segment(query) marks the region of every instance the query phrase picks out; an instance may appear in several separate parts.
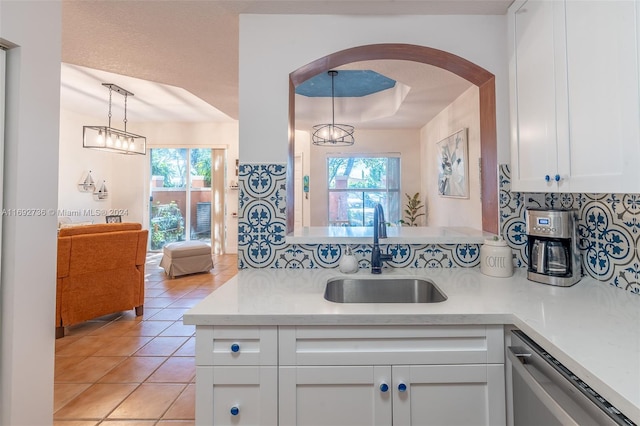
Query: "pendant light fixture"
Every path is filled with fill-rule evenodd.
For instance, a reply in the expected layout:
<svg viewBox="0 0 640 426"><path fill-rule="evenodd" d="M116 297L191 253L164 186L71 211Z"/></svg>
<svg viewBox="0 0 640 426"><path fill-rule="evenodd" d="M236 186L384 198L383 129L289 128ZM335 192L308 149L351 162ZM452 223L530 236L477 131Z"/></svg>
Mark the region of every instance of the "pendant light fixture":
<svg viewBox="0 0 640 426"><path fill-rule="evenodd" d="M331 77L331 90L332 112L332 120L330 124L320 124L313 126L313 130L312 141L314 145L323 146L349 146L354 144L354 127L350 125L335 123L335 108L334 79L338 72L339 71L331 70L327 72Z"/></svg>
<svg viewBox="0 0 640 426"><path fill-rule="evenodd" d="M101 84L109 89L109 93L108 126L83 126L83 147L126 154L137 154L146 155L146 137L127 132L127 100L128 96L134 96L134 94L114 84L106 83ZM124 96L124 130L115 129L111 127L111 118L112 94L114 91Z"/></svg>

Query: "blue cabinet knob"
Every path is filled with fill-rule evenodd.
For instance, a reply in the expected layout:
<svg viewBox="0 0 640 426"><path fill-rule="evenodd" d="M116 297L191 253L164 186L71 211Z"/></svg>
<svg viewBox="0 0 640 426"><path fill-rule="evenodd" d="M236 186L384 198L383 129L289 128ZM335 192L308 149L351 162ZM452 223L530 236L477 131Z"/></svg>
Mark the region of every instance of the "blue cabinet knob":
<svg viewBox="0 0 640 426"><path fill-rule="evenodd" d="M398 391L400 392L404 392L408 389L407 388L406 384L401 382L402 383L399 383L398 387Z"/></svg>
<svg viewBox="0 0 640 426"><path fill-rule="evenodd" d="M544 179L545 179L546 182L550 182L551 178L549 175L545 175Z"/></svg>
<svg viewBox="0 0 640 426"><path fill-rule="evenodd" d="M237 406L233 406L232 408L231 406L230 413L231 415L236 416L239 414L239 407Z"/></svg>
<svg viewBox="0 0 640 426"><path fill-rule="evenodd" d="M562 179L561 178L559 174L556 174L554 177L555 181L558 182Z"/></svg>
<svg viewBox="0 0 640 426"><path fill-rule="evenodd" d="M388 391L389 389L388 385L384 382L380 384L380 391L384 393Z"/></svg>
<svg viewBox="0 0 640 426"><path fill-rule="evenodd" d="M239 344L235 343L234 342L231 346L231 351L235 353L239 352L240 348Z"/></svg>

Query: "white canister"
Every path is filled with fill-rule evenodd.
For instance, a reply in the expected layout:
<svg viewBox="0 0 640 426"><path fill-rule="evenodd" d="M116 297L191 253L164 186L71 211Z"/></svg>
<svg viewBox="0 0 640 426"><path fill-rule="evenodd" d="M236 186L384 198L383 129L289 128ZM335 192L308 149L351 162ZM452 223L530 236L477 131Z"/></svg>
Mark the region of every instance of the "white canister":
<svg viewBox="0 0 640 426"><path fill-rule="evenodd" d="M339 264L339 270L343 273L356 273L359 269L359 265L356 256L352 252L351 247L347 246L344 254L341 258Z"/></svg>
<svg viewBox="0 0 640 426"><path fill-rule="evenodd" d="M513 273L513 255L511 249L503 239L495 237L494 239L486 239L480 251L481 272L486 275L497 277L510 277Z"/></svg>

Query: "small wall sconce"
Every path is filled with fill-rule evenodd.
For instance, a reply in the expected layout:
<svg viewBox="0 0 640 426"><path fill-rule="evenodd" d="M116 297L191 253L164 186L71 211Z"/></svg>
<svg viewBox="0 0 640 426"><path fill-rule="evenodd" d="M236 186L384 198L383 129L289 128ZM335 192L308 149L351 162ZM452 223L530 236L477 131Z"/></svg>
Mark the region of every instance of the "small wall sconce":
<svg viewBox="0 0 640 426"><path fill-rule="evenodd" d="M78 182L78 187L79 191L84 192L93 192L95 189L95 184L93 179L91 175L91 170L89 170L88 173L84 174L83 175L79 183Z"/></svg>
<svg viewBox="0 0 640 426"><path fill-rule="evenodd" d="M105 181L103 181L99 188L95 190L93 194L96 201L103 201L107 199L108 197L108 191L105 184Z"/></svg>

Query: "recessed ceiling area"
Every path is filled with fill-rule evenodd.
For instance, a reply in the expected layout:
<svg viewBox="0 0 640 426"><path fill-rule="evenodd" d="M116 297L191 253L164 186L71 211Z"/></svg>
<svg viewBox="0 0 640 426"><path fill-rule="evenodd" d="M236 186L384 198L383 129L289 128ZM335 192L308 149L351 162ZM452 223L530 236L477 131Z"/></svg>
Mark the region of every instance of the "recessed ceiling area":
<svg viewBox="0 0 640 426"><path fill-rule="evenodd" d="M399 60L377 60L352 63L337 68L339 73L335 80L336 90L340 83L339 78L341 74L350 71L370 70L395 82L394 87L367 96L357 97L337 97L335 101L335 122L353 125L360 129L392 129L397 128L420 129L463 93L473 85L469 82L450 72L437 67L416 62ZM295 123L298 130L309 130L317 123L331 121L331 99L324 97L309 97L296 94L296 108Z"/></svg>
<svg viewBox="0 0 640 426"><path fill-rule="evenodd" d="M331 97L332 95L336 97L359 97L369 95L395 87L396 81L372 70L345 70L341 71L333 70L326 73L322 73L315 76L301 84L296 89L296 94L311 97ZM330 73L336 72L332 77Z"/></svg>

